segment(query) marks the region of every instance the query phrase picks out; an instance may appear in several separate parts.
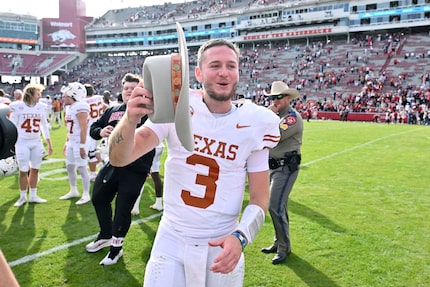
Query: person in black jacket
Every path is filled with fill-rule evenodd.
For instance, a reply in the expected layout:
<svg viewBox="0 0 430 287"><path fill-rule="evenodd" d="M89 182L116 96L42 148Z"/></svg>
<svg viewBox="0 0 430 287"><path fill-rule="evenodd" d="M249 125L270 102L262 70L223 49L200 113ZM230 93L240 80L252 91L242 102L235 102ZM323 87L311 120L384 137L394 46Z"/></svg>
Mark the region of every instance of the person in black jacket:
<svg viewBox="0 0 430 287"><path fill-rule="evenodd" d="M100 231L96 240L86 245L86 250L91 253L101 250L102 248L110 246L110 251L100 263L102 265L112 265L116 263L123 254L122 246L126 235L130 227L131 221L131 210L150 171L155 151L153 150L125 167L113 167L108 161L105 165L99 172L94 183L91 199L96 212L100 228ZM105 110L101 118L100 118L90 126L90 136L97 140L109 136L112 131L125 112L126 108L126 104L133 90L141 80L139 76L128 73L122 78L122 95L124 102L120 105L113 106ZM112 220L112 202L116 194L115 213ZM138 127L146 121L147 117L146 115L137 126Z"/></svg>

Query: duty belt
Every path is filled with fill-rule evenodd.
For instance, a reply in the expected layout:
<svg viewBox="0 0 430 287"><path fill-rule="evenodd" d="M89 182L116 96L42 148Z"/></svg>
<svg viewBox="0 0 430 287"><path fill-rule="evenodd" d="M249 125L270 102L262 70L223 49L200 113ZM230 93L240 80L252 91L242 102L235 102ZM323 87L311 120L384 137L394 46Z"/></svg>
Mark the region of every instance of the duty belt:
<svg viewBox="0 0 430 287"><path fill-rule="evenodd" d="M269 158L269 168L272 169L276 169L280 167L285 165L286 163L286 162L285 158L276 159L274 158Z"/></svg>

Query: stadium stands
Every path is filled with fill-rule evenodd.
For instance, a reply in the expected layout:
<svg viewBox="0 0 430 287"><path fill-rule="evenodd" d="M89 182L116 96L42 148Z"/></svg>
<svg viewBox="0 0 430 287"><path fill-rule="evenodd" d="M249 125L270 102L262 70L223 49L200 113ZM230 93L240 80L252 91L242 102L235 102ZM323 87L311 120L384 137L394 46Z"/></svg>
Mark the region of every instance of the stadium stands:
<svg viewBox="0 0 430 287"><path fill-rule="evenodd" d="M300 90L301 97L298 104L305 109L310 107L315 110L337 112L347 107L353 112L377 112L383 113L387 110L395 111L399 102L404 110L406 103L418 110L423 101L423 94L428 108L430 80L428 76L430 60L430 38L428 32L403 34L397 30L376 34L371 31L351 34L353 38L311 38L307 42L282 39L241 45L241 63L240 70L241 80L236 93L263 105L268 104L262 95L274 79L283 80L291 86ZM229 11L247 11L261 7L295 6L297 1L279 0L223 1L209 1L199 0L185 3L135 7L107 11L102 17L90 24L91 29L102 29L106 27L122 27L171 23L180 19L201 19ZM60 77L60 82L48 87L45 93L54 94L58 93L62 82L78 81L91 83L100 93L106 89L117 95L120 91L120 76L127 72L140 74L145 56L120 54L115 56L105 53L92 53L78 65L64 70ZM73 55L42 52L38 56L15 53L0 53L0 73L11 75L47 75L72 60ZM196 64L196 51L191 48L189 58L192 72ZM193 75L190 73L191 89L200 87Z"/></svg>
<svg viewBox="0 0 430 287"><path fill-rule="evenodd" d="M19 76L40 76L49 75L56 71L65 64L76 58L76 55L47 53L45 52L37 54L33 54L14 52L4 52L0 54L0 74L4 75Z"/></svg>

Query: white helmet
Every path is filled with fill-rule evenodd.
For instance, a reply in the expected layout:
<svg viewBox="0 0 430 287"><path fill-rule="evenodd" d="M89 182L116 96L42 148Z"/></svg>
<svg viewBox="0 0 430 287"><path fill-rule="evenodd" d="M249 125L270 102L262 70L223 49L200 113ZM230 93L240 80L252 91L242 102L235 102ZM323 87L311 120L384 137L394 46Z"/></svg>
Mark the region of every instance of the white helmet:
<svg viewBox="0 0 430 287"><path fill-rule="evenodd" d="M0 160L0 177L3 176L9 176L15 174L19 170L17 161L16 160L15 156L12 156L5 159Z"/></svg>
<svg viewBox="0 0 430 287"><path fill-rule="evenodd" d="M76 101L80 101L87 97L87 92L85 86L78 82L71 82L73 83L69 83L68 86L64 86L61 88L61 92L64 95L71 97Z"/></svg>

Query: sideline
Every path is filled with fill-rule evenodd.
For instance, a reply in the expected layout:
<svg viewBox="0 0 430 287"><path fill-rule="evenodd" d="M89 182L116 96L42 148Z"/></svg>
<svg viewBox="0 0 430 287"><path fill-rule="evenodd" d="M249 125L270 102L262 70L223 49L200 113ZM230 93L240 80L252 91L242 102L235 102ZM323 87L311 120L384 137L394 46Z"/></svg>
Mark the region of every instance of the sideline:
<svg viewBox="0 0 430 287"><path fill-rule="evenodd" d="M47 250L37 253L29 255L8 263L9 266L12 267L32 261L38 258L55 252L60 251L79 244L95 239L97 237L97 233L93 235L89 236L79 239L73 241L66 244L63 244ZM143 222L146 222L162 215L162 212L159 212L150 216L136 220L132 221L132 225L139 224Z"/></svg>

